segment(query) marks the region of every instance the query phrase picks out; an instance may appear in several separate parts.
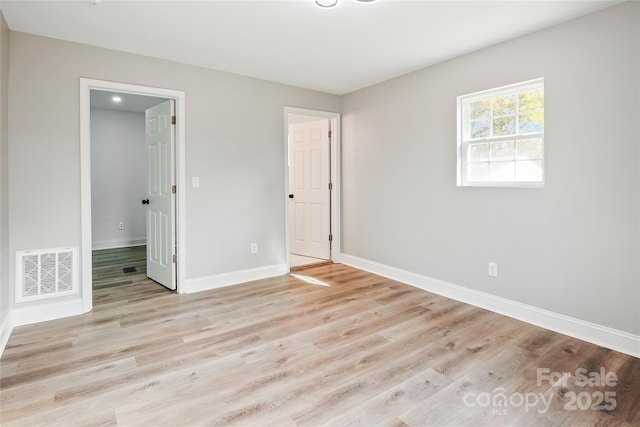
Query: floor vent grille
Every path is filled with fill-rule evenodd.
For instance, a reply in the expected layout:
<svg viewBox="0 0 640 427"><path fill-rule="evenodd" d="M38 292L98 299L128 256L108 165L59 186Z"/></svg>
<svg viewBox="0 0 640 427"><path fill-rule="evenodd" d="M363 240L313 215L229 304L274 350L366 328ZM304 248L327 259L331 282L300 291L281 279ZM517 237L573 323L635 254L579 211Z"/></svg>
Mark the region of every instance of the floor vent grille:
<svg viewBox="0 0 640 427"><path fill-rule="evenodd" d="M16 302L28 301L63 296L78 293L78 283L79 271L77 247L65 248L24 251L16 252Z"/></svg>

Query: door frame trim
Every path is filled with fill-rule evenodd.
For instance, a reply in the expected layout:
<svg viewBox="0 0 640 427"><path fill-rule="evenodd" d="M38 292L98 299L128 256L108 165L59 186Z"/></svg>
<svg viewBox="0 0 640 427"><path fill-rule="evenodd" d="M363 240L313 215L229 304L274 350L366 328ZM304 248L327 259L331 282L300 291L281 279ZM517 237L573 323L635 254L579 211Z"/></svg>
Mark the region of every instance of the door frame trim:
<svg viewBox="0 0 640 427"><path fill-rule="evenodd" d="M186 281L186 184L186 115L185 102L186 96L184 91L116 82L84 78L80 78L80 149L81 183L81 249L81 284L83 309L88 312L92 310L92 244L91 221L91 161L90 120L90 90L108 91L166 98L175 100L175 113L178 120L176 124L175 168L176 184L178 190L176 196L176 236L177 252L176 275L176 289L179 294L182 290L182 286Z"/></svg>
<svg viewBox="0 0 640 427"><path fill-rule="evenodd" d="M330 216L331 232L333 239L331 243L330 260L337 263L341 261L341 155L341 113L293 107L284 107L284 164L285 184L284 188L285 212L285 260L288 272L290 269L290 236L289 229L290 225L289 202L290 187L288 162L289 152L289 114L294 114L312 116L329 119L331 123L331 128L332 133L330 153L331 162L330 163L332 188L331 195L331 209Z"/></svg>

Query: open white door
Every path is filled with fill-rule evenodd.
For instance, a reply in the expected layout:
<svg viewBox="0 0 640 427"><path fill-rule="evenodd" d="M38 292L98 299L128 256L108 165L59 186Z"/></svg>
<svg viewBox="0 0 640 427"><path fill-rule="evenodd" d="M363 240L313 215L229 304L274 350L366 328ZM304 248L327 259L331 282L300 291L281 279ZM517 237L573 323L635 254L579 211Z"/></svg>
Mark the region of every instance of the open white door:
<svg viewBox="0 0 640 427"><path fill-rule="evenodd" d="M294 254L324 259L330 259L330 194L329 186L330 180L330 121L326 119L316 121L291 125L289 129L290 141L289 187L290 193L290 251Z"/></svg>
<svg viewBox="0 0 640 427"><path fill-rule="evenodd" d="M146 142L148 153L148 198L142 202L147 204L147 276L151 279L172 290L176 290L176 265L174 261L175 247L175 195L174 191L175 177L174 159L175 147L175 136L172 118L175 113L174 100L168 100L145 111L146 123Z"/></svg>

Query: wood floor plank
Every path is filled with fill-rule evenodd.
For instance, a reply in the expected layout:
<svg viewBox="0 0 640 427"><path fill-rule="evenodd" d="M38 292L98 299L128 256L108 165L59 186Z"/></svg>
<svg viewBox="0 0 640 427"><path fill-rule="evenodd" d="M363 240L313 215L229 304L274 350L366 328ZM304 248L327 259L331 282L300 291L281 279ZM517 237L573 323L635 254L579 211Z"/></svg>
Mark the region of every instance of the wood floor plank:
<svg viewBox="0 0 640 427"><path fill-rule="evenodd" d="M178 295L146 278L145 247L94 251L94 311L85 315L15 328L0 361L0 422L3 426L68 425L107 426L195 426L230 425L337 426L546 425L640 425L640 359L632 357L439 296L337 263L315 266L287 275L190 295ZM550 406L543 412L516 407L505 408L479 405L475 397L503 390L506 395L536 395L548 400ZM571 394L596 392L615 392L616 408L609 410L566 410ZM618 375L617 385L604 387L577 386L575 370L581 367L596 373L601 367ZM538 368L571 373L568 386L536 381ZM134 266L137 270L126 274L122 268ZM304 276L324 283L310 283Z"/></svg>

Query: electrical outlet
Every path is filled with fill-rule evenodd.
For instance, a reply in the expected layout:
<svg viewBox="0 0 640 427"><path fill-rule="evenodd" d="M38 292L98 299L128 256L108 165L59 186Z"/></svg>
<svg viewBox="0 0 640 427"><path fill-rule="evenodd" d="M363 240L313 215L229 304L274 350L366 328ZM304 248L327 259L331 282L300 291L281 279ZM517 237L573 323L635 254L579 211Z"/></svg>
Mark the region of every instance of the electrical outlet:
<svg viewBox="0 0 640 427"><path fill-rule="evenodd" d="M119 230L123 230L125 229L124 222L120 221L122 222L119 222L118 227Z"/></svg>
<svg viewBox="0 0 640 427"><path fill-rule="evenodd" d="M257 254L258 252L258 243L251 243L251 254Z"/></svg>
<svg viewBox="0 0 640 427"><path fill-rule="evenodd" d="M493 262L489 262L488 265L488 275L491 277L498 277L498 267L497 263Z"/></svg>

